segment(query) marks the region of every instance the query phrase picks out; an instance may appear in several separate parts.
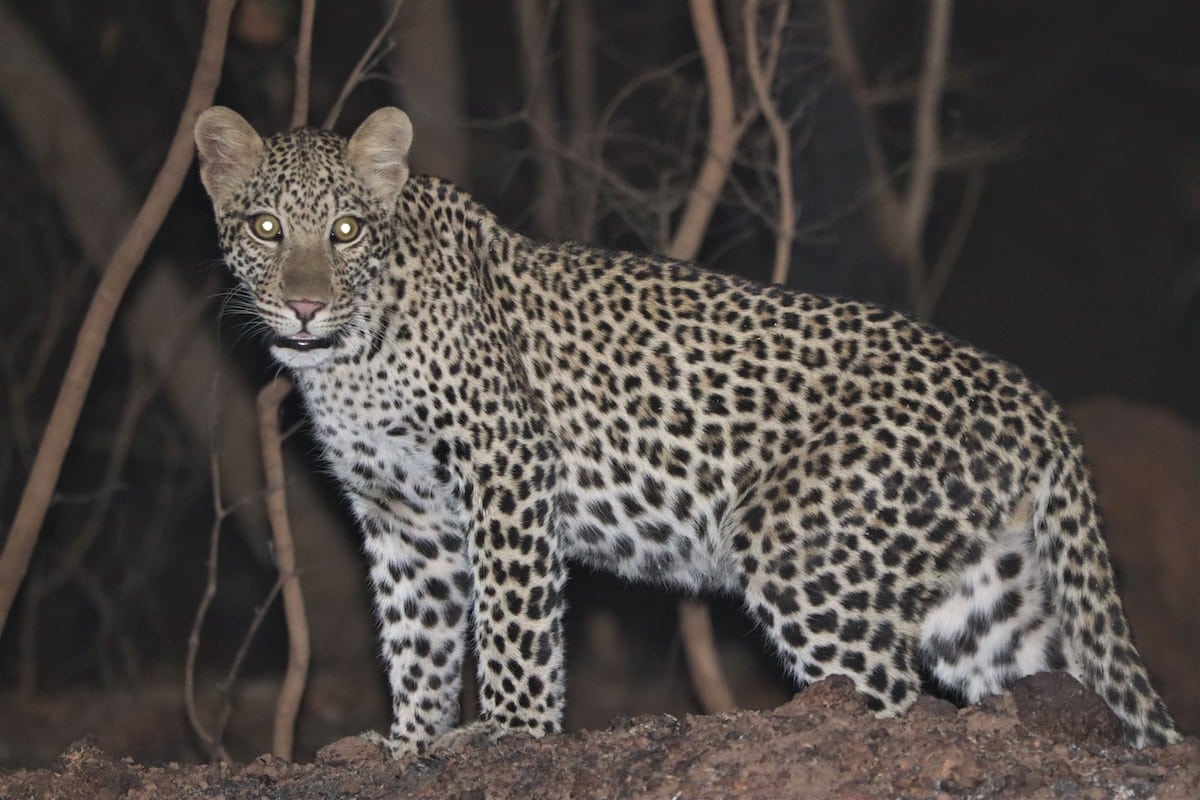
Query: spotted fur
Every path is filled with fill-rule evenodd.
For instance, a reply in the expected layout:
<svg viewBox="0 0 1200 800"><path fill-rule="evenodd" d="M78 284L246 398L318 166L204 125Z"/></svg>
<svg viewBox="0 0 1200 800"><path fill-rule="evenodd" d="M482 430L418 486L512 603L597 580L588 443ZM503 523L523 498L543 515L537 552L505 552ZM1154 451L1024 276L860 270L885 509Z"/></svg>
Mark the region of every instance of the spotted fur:
<svg viewBox="0 0 1200 800"><path fill-rule="evenodd" d="M293 370L324 452L361 524L393 701L390 745L395 754L421 749L453 727L467 635L477 650L482 717L495 728L541 735L560 730L563 710L563 594L567 558L688 592L727 592L741 598L800 684L832 674L848 675L875 711L894 715L914 702L923 676L974 701L1041 669L1064 668L1109 701L1135 745L1170 743L1180 738L1134 649L1113 579L1091 482L1076 436L1056 404L1017 370L904 316L876 307L754 284L655 256L533 241L507 229L468 195L440 179L407 176L408 118L393 108L373 114L349 142L330 133L299 129L262 141L236 113L214 108L196 126L204 181L214 199L225 259L253 298L279 361ZM259 214L272 214L283 235L259 239L250 227ZM357 239L344 243L330 232L347 215L362 225Z"/></svg>

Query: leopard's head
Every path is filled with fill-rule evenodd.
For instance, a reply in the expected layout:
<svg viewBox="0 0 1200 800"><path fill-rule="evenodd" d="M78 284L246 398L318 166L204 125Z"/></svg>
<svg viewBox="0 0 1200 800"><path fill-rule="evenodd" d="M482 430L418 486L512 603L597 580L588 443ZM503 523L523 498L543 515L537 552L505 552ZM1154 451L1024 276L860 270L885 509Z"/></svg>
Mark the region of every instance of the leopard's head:
<svg viewBox="0 0 1200 800"><path fill-rule="evenodd" d="M195 127L202 182L213 200L225 261L250 293L259 316L270 330L271 350L276 359L290 367L313 367L362 346L369 335L365 314L368 290L385 265L394 232L392 222L398 196L409 175L407 158L413 132L407 115L395 108L382 108L367 118L349 140L326 132L298 128L263 140L242 116L225 107L213 107L200 114Z"/></svg>

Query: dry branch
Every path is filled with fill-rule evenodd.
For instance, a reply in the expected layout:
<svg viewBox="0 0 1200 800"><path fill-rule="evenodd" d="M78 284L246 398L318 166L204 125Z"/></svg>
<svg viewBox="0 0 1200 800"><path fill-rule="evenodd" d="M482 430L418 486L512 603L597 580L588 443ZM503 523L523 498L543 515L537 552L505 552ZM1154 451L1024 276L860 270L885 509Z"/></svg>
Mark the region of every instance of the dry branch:
<svg viewBox="0 0 1200 800"><path fill-rule="evenodd" d="M870 197L873 219L882 247L906 266L909 278L909 299L919 316L929 317L959 255L975 211L982 182L981 175L969 179L963 203L953 229L931 269L925 253L925 238L937 175L949 165L941 140L940 123L941 105L948 81L948 62L954 0L929 0L921 71L917 79L913 104L912 155L907 185L903 193L896 188L871 111L882 90L868 86L864 70L852 38L845 0L825 0L831 57L841 77L859 107L866 136L866 145L873 175ZM997 151L994 147L989 154L994 157Z"/></svg>
<svg viewBox="0 0 1200 800"><path fill-rule="evenodd" d="M199 112L211 105L222 66L229 22L235 0L210 0L201 47L188 96L166 158L138 215L108 264L78 334L77 341L4 548L0 556L0 634L25 573L43 523L111 323L127 287L183 183L193 155L192 128Z"/></svg>
<svg viewBox="0 0 1200 800"><path fill-rule="evenodd" d="M911 177L903 200L903 227L905 239L912 254L910 296L914 301L921 296L921 287L925 280L923 250L924 232L927 224L935 179L939 169L940 131L939 118L946 74L953 0L929 0L929 14L926 33L926 44L914 113L914 152Z"/></svg>
<svg viewBox="0 0 1200 800"><path fill-rule="evenodd" d="M745 44L747 67L756 101L770 133L776 154L775 175L779 199L779 207L773 268L771 274L773 283L784 285L787 281L796 226L796 214L792 175L790 132L780 113L775 101L771 96L773 67L782 48L782 34L788 8L786 3L777 3L775 23L768 49L767 65L761 60L758 27L760 0L747 0L743 6L743 24L746 40Z"/></svg>
<svg viewBox="0 0 1200 800"><path fill-rule="evenodd" d="M391 11L376 35L356 63L324 120L322 124L322 129L331 129L340 115L346 101L353 90L366 79L369 73L390 48L387 38L392 31L405 0L394 0ZM301 75L297 74L297 93L301 92L299 80ZM307 82L304 89L307 93Z"/></svg>
<svg viewBox="0 0 1200 800"><path fill-rule="evenodd" d="M912 255L904 236L902 200L891 181L890 171L877 126L871 112L870 98L872 91L854 41L846 7L846 0L824 0L831 59L840 77L859 108L863 127L866 151L872 175L869 197L872 221L882 248L912 271Z"/></svg>
<svg viewBox="0 0 1200 800"><path fill-rule="evenodd" d="M982 169L977 169L969 173L960 206L952 227L927 278L923 283L916 301L916 313L921 318L928 319L940 298L964 245L975 218L984 183L984 173Z"/></svg>
<svg viewBox="0 0 1200 800"><path fill-rule="evenodd" d="M316 0L301 0L301 7L297 49L294 57L295 73L291 128L302 127L308 123L311 74L311 53Z"/></svg>
<svg viewBox="0 0 1200 800"><path fill-rule="evenodd" d="M866 134L867 154L877 185L871 188L885 203L898 205L899 201L888 179L887 163L873 118L870 113L872 89L868 83L865 71L854 42L846 8L846 0L824 0L831 59L841 78L860 109Z"/></svg>
<svg viewBox="0 0 1200 800"><path fill-rule="evenodd" d="M279 432L279 406L293 388L287 378L276 378L264 387L258 397L258 405L262 456L267 477L266 501L274 538L277 563L281 579L284 608L288 635L288 662L276 709L273 737L273 755L290 761L292 756L295 726L306 682L310 655L310 641L299 578L296 572L296 561L287 508L283 457L281 452L282 438Z"/></svg>
<svg viewBox="0 0 1200 800"><path fill-rule="evenodd" d="M548 55L548 40L553 30L552 20L547 18L542 0L514 0L522 75L527 96L525 113L533 139L537 169L533 216L537 233L556 239L564 234L565 222L563 212L565 192L561 165L555 153L557 148L559 115L555 99L556 87Z"/></svg>
<svg viewBox="0 0 1200 800"><path fill-rule="evenodd" d="M213 495L214 518L210 532L209 549L206 565L206 578L205 587L195 615L189 635L184 674L184 702L186 715L190 726L203 745L210 760L230 761L217 732L210 731L200 718L196 697L195 675L200 643L201 632L209 609L217 591L217 579L219 547L222 525L231 510L224 506L220 491L220 463L215 451L210 458L211 479Z"/></svg>
<svg viewBox="0 0 1200 800"><path fill-rule="evenodd" d="M691 17L703 61L709 96L709 132L707 153L667 252L673 258L694 259L698 253L718 198L727 179L739 135L735 119L734 95L729 63L713 0L690 0ZM734 710L736 704L721 669L716 651L708 605L702 601L689 599L681 601L678 608L680 633L692 680L702 706L709 714Z"/></svg>
<svg viewBox="0 0 1200 800"><path fill-rule="evenodd" d="M569 139L571 152L587 154L589 161L598 161L601 155L595 151L597 116L596 80L597 71L596 54L596 26L590 0L567 0L564 6L564 79L569 125ZM591 197L572 197L573 216L571 233L583 241L592 241L595 237L595 221L590 211Z"/></svg>
<svg viewBox="0 0 1200 800"><path fill-rule="evenodd" d="M90 511L87 518L59 558L55 567L44 576L42 584L43 593L54 591L62 584L74 578L84 565L84 560L93 544L99 537L110 510L125 464L132 449L138 426L151 402L158 394L166 377L163 373L150 371L140 366L132 372L123 408L113 432L97 493L97 501ZM204 312L208 303L205 295L198 295L179 322L179 328L163 348L172 360L177 359L186 344L187 335Z"/></svg>
<svg viewBox="0 0 1200 800"><path fill-rule="evenodd" d="M225 678L219 686L220 708L214 730L214 737L222 742L233 712L233 690L242 666L252 643L265 619L270 608L282 588L283 578L282 574L272 586L266 597L256 610L254 615L231 662Z"/></svg>
<svg viewBox="0 0 1200 800"><path fill-rule="evenodd" d="M696 257L729 172L740 132L735 120L735 100L729 61L713 0L689 0L693 28L702 58L708 94L708 141L705 158L671 242L666 251L669 256L681 259L692 259Z"/></svg>

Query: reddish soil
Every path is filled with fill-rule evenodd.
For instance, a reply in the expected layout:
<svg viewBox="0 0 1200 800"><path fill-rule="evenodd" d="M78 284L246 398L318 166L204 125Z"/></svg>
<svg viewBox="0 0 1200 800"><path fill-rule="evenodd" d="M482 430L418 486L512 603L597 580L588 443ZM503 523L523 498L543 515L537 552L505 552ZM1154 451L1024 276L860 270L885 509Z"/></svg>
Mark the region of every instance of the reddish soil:
<svg viewBox="0 0 1200 800"><path fill-rule="evenodd" d="M361 739L343 739L322 750L313 764L292 764L266 756L244 765L149 765L113 758L85 742L71 747L52 768L0 774L1 798L154 798L481 798L690 798L873 797L1200 798L1200 742L1193 738L1176 747L1135 751L1120 745L1115 720L1101 701L1065 675L1045 674L1022 681L1011 695L960 710L942 701L924 697L903 719L878 720L868 713L846 679L833 679L816 684L774 711L708 716L647 716L618 721L608 728L539 740L510 738L451 754L389 762Z"/></svg>

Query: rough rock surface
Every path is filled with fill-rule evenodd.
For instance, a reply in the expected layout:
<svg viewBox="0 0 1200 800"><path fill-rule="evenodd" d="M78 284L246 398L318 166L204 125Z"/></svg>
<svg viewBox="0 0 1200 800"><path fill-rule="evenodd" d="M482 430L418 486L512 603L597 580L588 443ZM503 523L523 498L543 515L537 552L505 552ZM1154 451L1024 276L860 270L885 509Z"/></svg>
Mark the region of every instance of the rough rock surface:
<svg viewBox="0 0 1200 800"><path fill-rule="evenodd" d="M52 769L0 773L0 797L17 799L70 797L113 798L440 798L686 798L873 797L1200 798L1200 743L1194 738L1172 748L1132 751L1118 743L1115 721L1101 702L1065 675L1039 675L1022 682L1011 695L963 709L925 697L902 719L878 720L868 713L846 679L818 682L775 711L677 718L665 715L619 720L607 729L539 740L512 738L447 755L388 762L361 739L341 740L324 749L314 764L291 764L266 756L244 765L154 766L114 759L84 742L69 749Z"/></svg>

